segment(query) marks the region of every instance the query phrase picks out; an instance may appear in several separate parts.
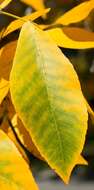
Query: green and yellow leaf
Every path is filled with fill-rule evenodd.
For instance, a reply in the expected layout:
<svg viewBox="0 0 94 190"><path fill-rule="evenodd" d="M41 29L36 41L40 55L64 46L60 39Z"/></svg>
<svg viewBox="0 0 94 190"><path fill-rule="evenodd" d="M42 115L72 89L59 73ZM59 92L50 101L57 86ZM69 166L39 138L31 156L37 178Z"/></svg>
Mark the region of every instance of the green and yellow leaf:
<svg viewBox="0 0 94 190"><path fill-rule="evenodd" d="M47 34L29 22L28 22L23 25L18 42L17 48L10 77L10 89L11 93L12 101L15 107L17 113L24 124L24 125L30 134L33 141L42 156L64 181L66 183L68 183L71 172L75 165L79 163L79 158L82 151L84 145L87 128L87 121L88 117L86 104L83 96L78 78L74 69L72 65L66 57L62 53L60 50L53 42Z"/></svg>
<svg viewBox="0 0 94 190"><path fill-rule="evenodd" d="M65 48L80 49L85 49L94 48L94 33L92 32L85 31L84 29L72 28L71 27L69 28L63 27L65 28L54 28L44 31L47 33L48 33L53 40L57 45L58 46Z"/></svg>
<svg viewBox="0 0 94 190"><path fill-rule="evenodd" d="M0 188L3 190L22 190L27 190L31 188L33 190L38 190L38 188L36 184L28 166L17 149L13 143L6 135L1 129L0 132Z"/></svg>
<svg viewBox="0 0 94 190"><path fill-rule="evenodd" d="M58 24L67 25L78 22L83 21L89 14L94 8L94 0L88 0L90 1L86 1L80 4L67 12L63 15L58 18L54 23L54 24Z"/></svg>
<svg viewBox="0 0 94 190"><path fill-rule="evenodd" d="M0 10L6 7L12 0L2 0L4 1L0 3Z"/></svg>
<svg viewBox="0 0 94 190"><path fill-rule="evenodd" d="M45 161L37 148L33 142L31 137L29 133L26 129L21 121L18 117L17 114L14 114L13 118L12 119L12 124L17 135L17 136L22 144L23 144L26 149L30 151L29 152L39 159L42 160L44 160ZM1 126L4 131L14 143L17 147L18 149L21 153L26 161L29 162L29 161L25 152L21 146L20 145L16 138L14 133L8 123L9 122L4 122L2 126ZM86 160L80 155L78 160L78 164L83 165L81 164L86 165L88 164ZM13 114L13 111L12 112ZM10 114L9 115L10 117Z"/></svg>
<svg viewBox="0 0 94 190"><path fill-rule="evenodd" d="M1 104L3 100L6 96L9 90L9 81L7 81L2 78L0 81L0 104Z"/></svg>

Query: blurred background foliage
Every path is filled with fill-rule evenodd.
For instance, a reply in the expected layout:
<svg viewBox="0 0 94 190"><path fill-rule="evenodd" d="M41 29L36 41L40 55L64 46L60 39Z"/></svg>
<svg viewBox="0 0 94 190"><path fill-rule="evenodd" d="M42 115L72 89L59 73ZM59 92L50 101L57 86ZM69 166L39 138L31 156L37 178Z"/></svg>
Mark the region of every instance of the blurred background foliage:
<svg viewBox="0 0 94 190"><path fill-rule="evenodd" d="M94 49L78 50L69 49L61 48L63 53L70 59L76 70L80 80L83 92L85 96L92 108L94 108ZM75 175L79 179L94 180L94 124L92 123L90 117L88 122L89 126L86 140L86 144L83 151L83 155L85 156L89 163L88 167L77 167L74 173ZM50 11L45 19L41 18L43 17L37 19L36 22L42 24L48 24L52 22L61 15L65 12L69 10L82 2L86 1L84 0L44 0L45 7L51 7L51 11ZM14 0L5 8L5 12L6 11L19 16L23 16L35 11L32 6L30 7L24 3L23 3L19 0ZM37 173L37 176L43 179L47 178L47 176L53 179L58 179L56 175L52 171L52 176L50 170L46 164L44 162L40 161L37 162L37 157L36 159L33 155L31 158L33 162L33 169L36 176ZM91 31L94 32L94 9L85 20L85 21L77 23L78 24L71 24L71 26L76 26L81 28L85 28L87 31ZM10 23L10 22L15 19L0 14L0 31ZM1 42L2 45L2 43L6 43L13 40L13 39L17 39L19 32L17 31L4 38ZM2 0L0 2L1 4Z"/></svg>

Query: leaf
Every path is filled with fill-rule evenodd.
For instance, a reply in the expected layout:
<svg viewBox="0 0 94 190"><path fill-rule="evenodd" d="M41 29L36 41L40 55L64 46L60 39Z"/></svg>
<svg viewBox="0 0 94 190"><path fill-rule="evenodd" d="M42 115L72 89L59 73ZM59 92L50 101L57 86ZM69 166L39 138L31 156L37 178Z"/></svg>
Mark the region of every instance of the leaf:
<svg viewBox="0 0 94 190"><path fill-rule="evenodd" d="M25 150L27 149L24 149L22 144L19 143L19 140L22 139L22 138L19 132L18 128L17 128L13 126L13 129L11 128L8 122L9 121L4 121L1 126L1 128L7 135L15 145L21 154L22 156L25 160L26 162L27 160L28 165L30 163ZM16 133L16 134L15 136L14 129Z"/></svg>
<svg viewBox="0 0 94 190"><path fill-rule="evenodd" d="M9 90L9 82L5 80L2 78L0 81L0 105L7 94Z"/></svg>
<svg viewBox="0 0 94 190"><path fill-rule="evenodd" d="M18 117L16 113L12 119L12 124L17 135L17 136L20 140L20 141L29 152L39 159L43 160L43 159L36 147L33 142L31 137L29 133L24 126L21 121ZM6 132L9 137L14 143L17 147L23 156L26 161L29 162L26 154L24 150L17 140L14 133L13 132L11 128L10 128L8 123L4 123L2 127L2 129Z"/></svg>
<svg viewBox="0 0 94 190"><path fill-rule="evenodd" d="M88 162L80 155L79 159L78 160L78 164L83 165L88 165Z"/></svg>
<svg viewBox="0 0 94 190"><path fill-rule="evenodd" d="M63 28L54 28L44 31L50 35L50 36L58 46L65 48L80 49L94 48L94 33L92 32L88 32L82 29L75 28L75 30L73 27L73 31L71 28L65 28L65 26L63 30ZM82 32L82 36L81 38L81 34Z"/></svg>
<svg viewBox="0 0 94 190"><path fill-rule="evenodd" d="M30 154L31 153L36 157L42 160L43 160L43 159L36 147L33 142L31 137L29 133L24 126L20 119L17 117L17 122L15 126L14 124L15 128L15 129L19 137L19 138L24 146L25 146L26 149L29 150Z"/></svg>
<svg viewBox="0 0 94 190"><path fill-rule="evenodd" d="M2 38L2 36L5 30L5 28L2 28L0 31L0 41Z"/></svg>
<svg viewBox="0 0 94 190"><path fill-rule="evenodd" d="M28 132L25 128L23 124L19 118L18 118L17 114L15 114L12 120L12 122L13 126L14 126L19 138L24 145L27 149L28 150L36 157L39 159L43 160L45 161L41 155L40 154L40 153L35 145L32 140ZM78 161L79 164L87 165L87 161L80 155ZM10 137L10 138L12 137L11 132L11 128L8 132L8 134Z"/></svg>
<svg viewBox="0 0 94 190"><path fill-rule="evenodd" d="M68 183L71 172L73 168L78 162L79 157L82 151L85 140L85 138L87 127L87 119L88 119L86 103L82 94L81 89L78 78L71 64L68 59L64 56L60 50L53 42L46 33L42 31L34 25L28 22L23 25L18 42L17 48L10 77L10 89L11 93L12 101L18 114L24 125L30 134L33 141L43 158L47 161L51 168L53 168L64 181Z"/></svg>
<svg viewBox="0 0 94 190"><path fill-rule="evenodd" d="M31 6L36 10L41 10L45 8L43 1L44 0L20 0L23 2L30 6Z"/></svg>
<svg viewBox="0 0 94 190"><path fill-rule="evenodd" d="M25 128L21 121L17 116L18 115L15 115L12 121L13 125L14 126L19 138L23 144L27 149L28 150L36 157L41 160L44 160L45 161L35 145L32 140L28 132ZM78 161L78 163L84 165L88 165L87 161L80 155ZM10 131L9 129L8 134L10 137L10 138L14 136L11 135L11 129Z"/></svg>
<svg viewBox="0 0 94 190"><path fill-rule="evenodd" d="M6 7L12 0L4 0L0 5L0 10Z"/></svg>
<svg viewBox="0 0 94 190"><path fill-rule="evenodd" d="M21 121L18 117L17 114L15 114L12 119L12 124L14 128L18 138L20 139L20 141L29 152L30 152L36 157L41 160L45 161L42 156L33 142L31 137ZM28 162L28 160L27 156L25 152L18 142L12 130L9 126L9 124L5 122L5 124L4 122L2 126L1 126L4 131L14 143L17 147L18 149L21 153L26 161ZM87 165L87 161L80 155L78 161L79 164Z"/></svg>
<svg viewBox="0 0 94 190"><path fill-rule="evenodd" d="M21 0L22 2L27 4L27 5L32 7L36 10L39 11L37 10L41 10L45 9L44 0ZM45 14L44 14L42 15L41 15L45 20L46 16Z"/></svg>
<svg viewBox="0 0 94 190"><path fill-rule="evenodd" d="M17 44L17 41L13 41L8 43L7 44L2 47L1 46L0 53L0 79L3 78L6 80L9 80L9 77L13 62L13 60Z"/></svg>
<svg viewBox="0 0 94 190"><path fill-rule="evenodd" d="M88 43L93 41L94 43L94 32L91 32L81 28L75 27L64 27L62 28L64 33L70 38L75 41L84 42L88 42Z"/></svg>
<svg viewBox="0 0 94 190"><path fill-rule="evenodd" d="M73 8L67 12L63 15L58 18L53 24L59 24L68 25L70 24L79 22L84 20L94 8L94 0L88 0L90 1L86 1Z"/></svg>
<svg viewBox="0 0 94 190"><path fill-rule="evenodd" d="M8 136L13 142L16 146L26 161L29 162L28 158L26 154L25 150L26 149L32 154L36 157L42 160L43 160L43 159L39 152L32 141L32 139L30 135L19 118L18 117L16 113L13 105L11 101L10 94L8 94L5 100L2 104L0 108L0 116L1 118L4 111L5 109L7 112L7 116L11 122L15 131L17 136L15 136L15 135L9 124L9 122L5 118L1 125L1 128ZM25 148L25 149L21 146L21 144L19 144L18 139L20 140L20 141Z"/></svg>
<svg viewBox="0 0 94 190"><path fill-rule="evenodd" d="M8 138L4 132L0 130L0 188L3 190L20 190L27 190L31 188L33 190L38 190L37 186L30 171L28 166L15 146L9 138Z"/></svg>
<svg viewBox="0 0 94 190"><path fill-rule="evenodd" d="M21 144L20 145L18 140L19 138L22 143L23 136L22 138L22 135L24 135L20 133L19 128L17 125L16 113L11 101L9 94L8 94L4 102L2 102L2 104L0 108L0 113L2 118L3 113L3 111L5 115L4 109L5 111L6 109L7 115L7 116L3 121L1 124L1 128L8 136L13 142L15 144L19 151L27 162L29 162L28 158L24 149L23 150L23 146L21 146ZM10 120L17 135L16 137L14 133L14 132L10 125L9 124L8 120L6 119L8 118Z"/></svg>
<svg viewBox="0 0 94 190"><path fill-rule="evenodd" d="M26 20L28 21L29 20L33 21L39 17L45 14L46 12L47 14L50 10L50 8L46 9L43 9L35 12L29 15L22 17L20 18L22 19L18 19L11 22L6 29L2 36L2 38L3 38L12 32L15 32L13 31L17 30L22 27L22 26Z"/></svg>

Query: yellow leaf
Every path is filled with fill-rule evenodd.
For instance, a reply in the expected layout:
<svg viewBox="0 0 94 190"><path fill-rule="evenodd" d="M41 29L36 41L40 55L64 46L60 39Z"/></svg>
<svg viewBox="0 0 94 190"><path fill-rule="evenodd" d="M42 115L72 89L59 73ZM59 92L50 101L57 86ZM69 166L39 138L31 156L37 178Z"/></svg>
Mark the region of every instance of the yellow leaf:
<svg viewBox="0 0 94 190"><path fill-rule="evenodd" d="M75 27L64 27L62 28L64 33L70 38L75 41L82 42L89 42L87 43L91 42L94 42L94 32L91 32L81 28Z"/></svg>
<svg viewBox="0 0 94 190"><path fill-rule="evenodd" d="M45 0L21 0L22 2L27 4L28 5L32 7L36 10L38 11L39 10L43 10L45 8L44 1ZM42 15L41 15L45 20L46 16L45 14L44 14Z"/></svg>
<svg viewBox="0 0 94 190"><path fill-rule="evenodd" d="M2 38L2 36L5 30L5 28L2 28L0 31L0 41Z"/></svg>
<svg viewBox="0 0 94 190"><path fill-rule="evenodd" d="M20 139L20 135L18 130L19 129L15 128L14 129L17 135L16 137L13 131L9 125L8 121L4 121L2 125L1 124L1 128L7 135L12 141L16 146L19 151L25 160L29 163L29 160L27 156L25 151L21 145L20 143L19 145L18 138Z"/></svg>
<svg viewBox="0 0 94 190"><path fill-rule="evenodd" d="M7 94L9 90L9 82L5 80L2 78L0 81L0 105Z"/></svg>
<svg viewBox="0 0 94 190"><path fill-rule="evenodd" d="M38 158L42 160L43 160L43 159L39 152L32 141L32 140L29 134L25 128L21 121L18 117L16 113L13 105L10 98L10 94L7 95L9 96L7 96L5 101L7 102L3 105L4 110L7 110L7 115L11 122L17 135L17 136L20 140L20 141L29 152ZM19 143L16 138L14 133L9 125L8 121L4 120L4 121L1 126L2 129L9 137L14 143L17 147L23 156L26 161L29 161L25 152L23 148ZM3 112L3 109L0 110L1 116Z"/></svg>
<svg viewBox="0 0 94 190"><path fill-rule="evenodd" d="M21 28L25 21L26 19L28 21L29 20L33 21L44 14L49 12L50 10L50 8L46 9L43 9L38 11L26 16L22 17L21 18L21 19L14 20L14 21L9 24L5 31L6 32L3 32L2 38L6 36L12 32L20 28Z"/></svg>
<svg viewBox="0 0 94 190"><path fill-rule="evenodd" d="M0 78L5 78L3 79L8 80L9 78L10 73L12 66L14 56L16 48L17 42L18 41L13 41L9 43L4 46L0 49Z"/></svg>
<svg viewBox="0 0 94 190"><path fill-rule="evenodd" d="M43 160L43 159L36 147L33 142L31 137L29 133L26 129L21 121L18 117L16 113L12 119L12 125L13 125L17 135L21 142L27 150L31 153L36 157L42 160ZM7 129L7 133L8 135L16 145L21 152L25 159L28 161L26 155L19 144L18 144L16 139L11 129L11 127L10 129L8 125Z"/></svg>
<svg viewBox="0 0 94 190"><path fill-rule="evenodd" d="M5 101L1 103L3 104L1 105L4 109L5 110L7 111L7 116L10 120L12 120L15 114L16 113L13 105L10 98L10 93L8 93L8 95L6 97ZM4 120L6 122L3 122L1 127L5 129L4 130L6 133L8 131L8 127L9 125L7 121L6 123L7 118ZM7 126L7 124L8 124L8 125Z"/></svg>
<svg viewBox="0 0 94 190"><path fill-rule="evenodd" d="M45 8L43 1L44 0L20 0L23 2L30 6L31 6L36 10L41 10Z"/></svg>
<svg viewBox="0 0 94 190"><path fill-rule="evenodd" d="M68 24L79 22L85 19L94 8L94 0L88 0L90 1L86 1L75 7L70 10L63 15L58 18L53 24L57 24L70 25Z"/></svg>
<svg viewBox="0 0 94 190"><path fill-rule="evenodd" d="M63 31L63 28L54 28L44 31L47 33L48 33L53 40L58 46L66 48L79 49L81 49L94 48L94 33L88 32L82 29L73 29L72 31L70 27L68 32L68 28L65 28L65 26ZM83 40L82 42L81 32L83 36ZM76 34L80 34L79 36ZM79 41L77 40L78 38L79 40ZM71 35L74 34L73 36ZM77 35L78 37L75 36ZM70 31L70 35L69 33Z"/></svg>
<svg viewBox="0 0 94 190"><path fill-rule="evenodd" d="M33 142L31 137L29 133L26 129L23 124L19 118L17 118L17 125L15 126L16 128L17 131L18 129L20 139L21 141L27 149L28 151L29 149L29 153L30 152L36 157L43 160L43 159L36 147Z"/></svg>
<svg viewBox="0 0 94 190"><path fill-rule="evenodd" d="M77 164L84 165L88 165L88 162L80 155L79 159Z"/></svg>
<svg viewBox="0 0 94 190"><path fill-rule="evenodd" d="M39 27L43 30L44 30L50 27L51 26L53 25L43 24L38 24Z"/></svg>
<svg viewBox="0 0 94 190"><path fill-rule="evenodd" d="M6 110L6 112L7 116L4 120L1 125L1 129L2 128L4 132L8 134L9 124L7 120L7 117L11 120L12 120L12 119L15 114L16 113L13 105L12 104L10 97L10 93L8 93L5 100L4 100L0 106L0 113L1 117L3 113L5 114L4 110Z"/></svg>
<svg viewBox="0 0 94 190"><path fill-rule="evenodd" d="M4 0L0 5L0 10L6 7L12 0Z"/></svg>
<svg viewBox="0 0 94 190"><path fill-rule="evenodd" d="M12 104L10 97L10 94L8 94L6 98L5 103L2 103L2 107L0 107L1 108L0 112L2 117L3 110L6 110L7 112L7 116L10 120L13 126L14 127L17 134L17 136L21 141L22 143L22 139L20 133L18 128L17 130L17 119L15 110L13 105ZM7 120L7 119L3 121L1 125L1 128L8 136L14 143L19 150L20 152L23 156L26 161L28 161L27 155L26 155L25 151L24 151L22 146L21 146L17 140L17 139L12 129L11 130L11 126L10 126L8 121Z"/></svg>
<svg viewBox="0 0 94 190"><path fill-rule="evenodd" d="M17 126L18 123L17 120L18 117L17 114L15 114L12 119L12 124L14 127Z"/></svg>
<svg viewBox="0 0 94 190"><path fill-rule="evenodd" d="M30 171L29 167L18 151L16 147L13 143L6 135L1 129L0 132L0 186L1 190L20 190L18 189L23 190L21 189L27 190L31 189L32 190L38 190L38 188L35 182L31 172Z"/></svg>

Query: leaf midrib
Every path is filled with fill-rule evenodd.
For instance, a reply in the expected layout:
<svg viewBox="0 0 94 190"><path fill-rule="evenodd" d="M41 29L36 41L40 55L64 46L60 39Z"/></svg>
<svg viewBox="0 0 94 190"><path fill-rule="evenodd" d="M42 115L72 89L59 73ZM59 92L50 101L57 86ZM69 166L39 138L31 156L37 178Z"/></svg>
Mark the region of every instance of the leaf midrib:
<svg viewBox="0 0 94 190"><path fill-rule="evenodd" d="M39 38L41 37L37 38L38 32L37 33L36 28L35 30L37 34L35 34L33 39L34 39L35 44L36 52L38 52L38 55L36 61L37 59L37 63L39 62L39 58L38 60L39 56L42 61L43 59L42 64L42 68L44 69L40 69L38 66L38 70L39 68L41 72L41 76L44 82L47 96L50 110L52 115L53 121L54 119L56 133L58 138L60 150L59 154L60 152L60 161L62 158L62 154L63 150L62 152L63 144L62 138L61 136L60 129L58 129L59 127L57 124L56 118L55 116L55 112L52 105L50 96L49 95L47 85L47 79L46 75L44 61L46 65L45 57L44 59L44 54L41 48L40 49L41 45L40 44L42 43L39 43ZM64 155L63 153L63 160L65 163ZM42 56L40 55L42 54ZM33 38L33 35L32 36ZM40 53L41 51L41 54ZM48 111L49 113L49 110Z"/></svg>

